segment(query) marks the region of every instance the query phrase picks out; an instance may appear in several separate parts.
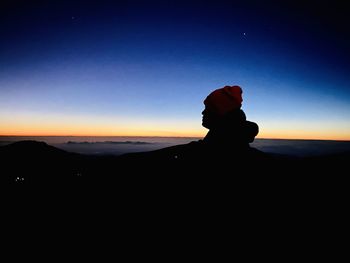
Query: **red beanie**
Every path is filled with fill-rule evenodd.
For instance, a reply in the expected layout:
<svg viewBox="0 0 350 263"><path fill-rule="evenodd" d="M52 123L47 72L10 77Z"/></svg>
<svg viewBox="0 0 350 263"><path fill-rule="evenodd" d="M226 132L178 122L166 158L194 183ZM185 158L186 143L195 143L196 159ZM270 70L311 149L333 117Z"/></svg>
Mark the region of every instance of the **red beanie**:
<svg viewBox="0 0 350 263"><path fill-rule="evenodd" d="M215 90L207 96L207 97L204 101L205 106L210 110L213 111L219 115L223 115L228 112L235 109L239 109L241 107L243 99L242 98L242 89L238 86L225 86L225 87L218 89Z"/></svg>

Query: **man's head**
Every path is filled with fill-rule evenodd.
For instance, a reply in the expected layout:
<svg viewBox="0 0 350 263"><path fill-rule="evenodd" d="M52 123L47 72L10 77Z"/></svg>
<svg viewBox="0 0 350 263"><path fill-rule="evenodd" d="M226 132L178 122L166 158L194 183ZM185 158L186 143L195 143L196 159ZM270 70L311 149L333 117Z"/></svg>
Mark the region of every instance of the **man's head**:
<svg viewBox="0 0 350 263"><path fill-rule="evenodd" d="M203 118L202 125L209 129L216 125L227 113L240 109L243 101L242 96L242 89L238 86L226 86L215 90L208 95L204 101L205 107L204 111L202 112Z"/></svg>
<svg viewBox="0 0 350 263"><path fill-rule="evenodd" d="M241 107L243 99L242 98L242 91L241 87L237 86L225 86L225 87L218 89L215 90L208 95L204 101L205 106L211 111L212 111L221 116L230 111L234 109L237 109Z"/></svg>

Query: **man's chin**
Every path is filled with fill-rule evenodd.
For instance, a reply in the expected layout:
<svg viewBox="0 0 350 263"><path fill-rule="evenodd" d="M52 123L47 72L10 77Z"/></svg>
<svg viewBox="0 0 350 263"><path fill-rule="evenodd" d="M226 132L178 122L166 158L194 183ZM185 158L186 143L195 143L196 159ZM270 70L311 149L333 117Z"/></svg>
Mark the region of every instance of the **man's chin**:
<svg viewBox="0 0 350 263"><path fill-rule="evenodd" d="M202 124L203 127L209 129L208 125L203 121Z"/></svg>

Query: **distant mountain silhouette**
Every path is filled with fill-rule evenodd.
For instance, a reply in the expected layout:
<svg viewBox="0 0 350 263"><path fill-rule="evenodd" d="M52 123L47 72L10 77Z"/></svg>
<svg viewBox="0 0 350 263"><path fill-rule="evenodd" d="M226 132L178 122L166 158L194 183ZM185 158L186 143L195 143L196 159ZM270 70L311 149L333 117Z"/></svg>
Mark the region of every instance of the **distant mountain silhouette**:
<svg viewBox="0 0 350 263"><path fill-rule="evenodd" d="M78 154L67 152L49 145L43 142L33 141L21 141L0 147L0 157L2 161L2 178L10 182L39 184L51 183L58 184L64 182L73 182L78 172L78 168L83 158Z"/></svg>

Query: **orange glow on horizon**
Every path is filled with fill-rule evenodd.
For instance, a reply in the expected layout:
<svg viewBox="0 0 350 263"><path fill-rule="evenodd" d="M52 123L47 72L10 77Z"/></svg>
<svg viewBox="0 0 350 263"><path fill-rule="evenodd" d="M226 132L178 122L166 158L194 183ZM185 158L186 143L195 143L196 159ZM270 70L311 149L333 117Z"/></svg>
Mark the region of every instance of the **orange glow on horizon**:
<svg viewBox="0 0 350 263"><path fill-rule="evenodd" d="M51 122L29 121L15 121L8 120L2 123L0 127L0 136L108 136L161 137L190 137L203 138L206 134L208 130L195 123L189 122L184 124L159 122L155 121L131 123L116 123L111 120L100 121L81 121L81 119L73 119L69 121L53 120ZM302 129L295 129L299 127L297 125L293 127L273 128L269 129L261 126L258 138L273 139L293 139L316 140L333 140L350 141L350 134L347 127L342 130L336 129L332 127L325 127L322 129L319 127L309 127Z"/></svg>
<svg viewBox="0 0 350 263"><path fill-rule="evenodd" d="M350 141L350 135L346 134L338 133L324 133L318 132L318 133L310 131L297 131L277 132L273 132L269 131L271 132L260 133L257 137L257 138L266 139L289 139L294 140L292 139L301 140L329 140L346 141Z"/></svg>
<svg viewBox="0 0 350 263"><path fill-rule="evenodd" d="M163 130L159 130L155 128L144 128L144 129L135 127L133 128L126 128L122 127L118 128L102 127L96 127L92 126L88 127L83 126L83 127L78 126L67 127L63 128L62 125L60 128L44 127L29 127L18 129L14 128L0 129L0 136L122 136L126 137L130 136L139 137L204 137L206 133L204 130L195 130L191 129L183 130L178 129L170 130L171 129Z"/></svg>
<svg viewBox="0 0 350 263"><path fill-rule="evenodd" d="M196 137L200 138L205 136L205 133L204 135L200 134L193 134L181 133L173 132L175 133L168 132L170 133L154 132L156 133L148 132L141 132L119 133L66 133L48 132L44 133L40 132L36 133L16 132L12 132L14 133L0 133L0 136L44 136L42 137L49 136L64 136L85 137L83 136L92 137L111 137L115 136L126 137Z"/></svg>
<svg viewBox="0 0 350 263"><path fill-rule="evenodd" d="M85 136L110 137L114 136L131 137L186 137L203 138L206 134L206 132L184 132L144 131L139 130L124 132L111 132L91 130L92 131L78 132L73 131L69 132L65 131L58 132L52 131L27 131L29 132L22 131L0 132L0 136L78 136ZM255 138L260 139L276 139L317 140L331 140L346 141L350 141L350 136L343 136L340 134L311 134L306 132L304 133L262 133Z"/></svg>

